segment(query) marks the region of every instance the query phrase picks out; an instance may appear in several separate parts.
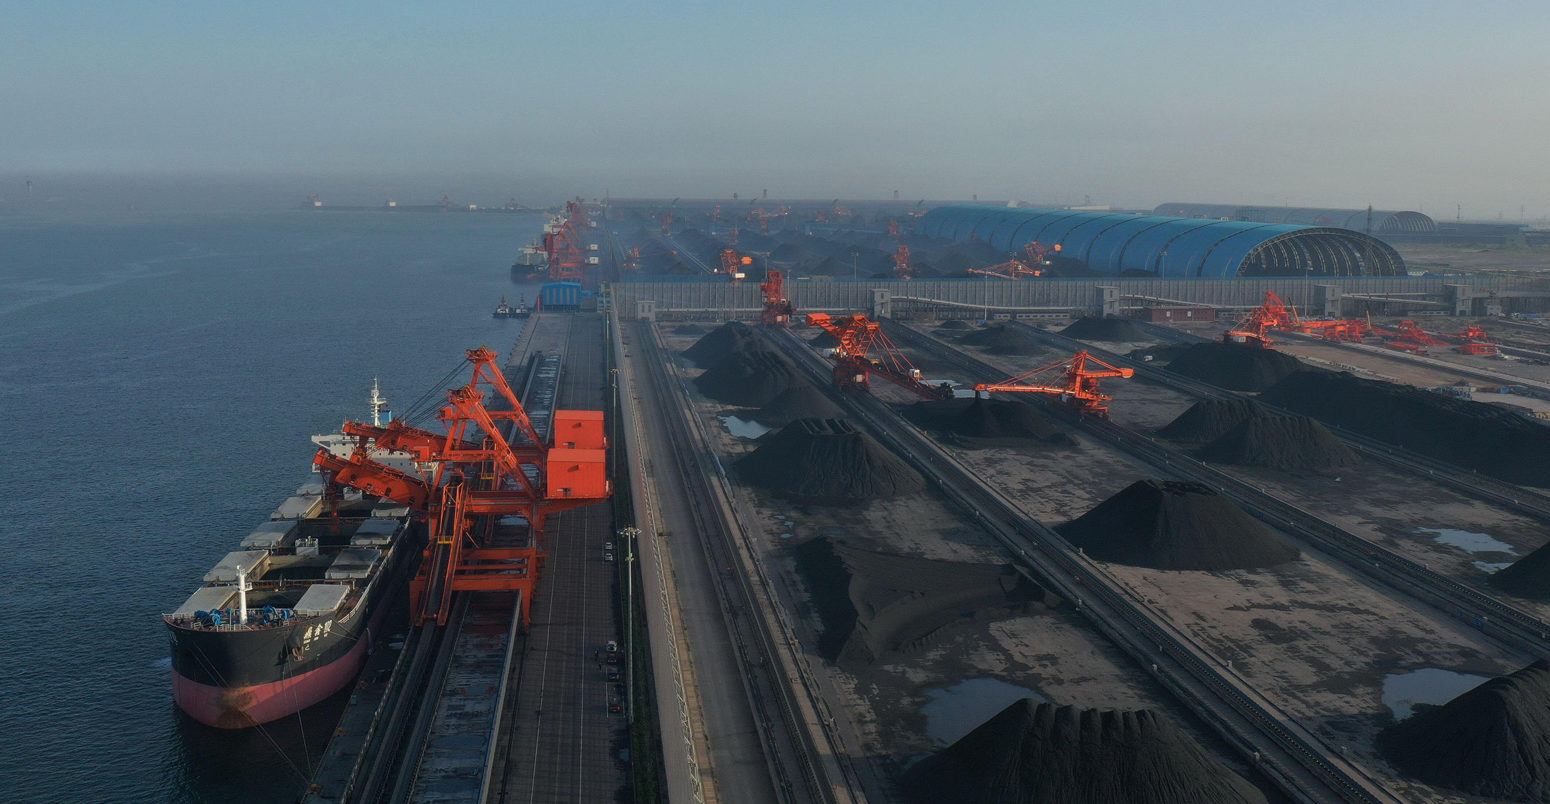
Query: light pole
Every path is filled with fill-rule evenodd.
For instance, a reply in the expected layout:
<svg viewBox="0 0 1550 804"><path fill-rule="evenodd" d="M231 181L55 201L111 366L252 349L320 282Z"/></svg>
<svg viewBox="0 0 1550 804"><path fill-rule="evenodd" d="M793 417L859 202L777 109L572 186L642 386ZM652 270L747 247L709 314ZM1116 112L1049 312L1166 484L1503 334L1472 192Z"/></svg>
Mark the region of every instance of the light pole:
<svg viewBox="0 0 1550 804"><path fill-rule="evenodd" d="M858 272L858 261L859 251L855 249L852 249L851 254L853 261L853 281L858 280L859 277Z"/></svg>
<svg viewBox="0 0 1550 804"><path fill-rule="evenodd" d="M628 721L633 724L633 702L634 698L633 679L634 656L633 651L633 634L636 626L633 617L633 563L635 559L633 552L635 538L640 534L637 528L630 526L619 530L618 535L624 538L626 557L624 564L626 570L625 647L625 671L627 714Z"/></svg>

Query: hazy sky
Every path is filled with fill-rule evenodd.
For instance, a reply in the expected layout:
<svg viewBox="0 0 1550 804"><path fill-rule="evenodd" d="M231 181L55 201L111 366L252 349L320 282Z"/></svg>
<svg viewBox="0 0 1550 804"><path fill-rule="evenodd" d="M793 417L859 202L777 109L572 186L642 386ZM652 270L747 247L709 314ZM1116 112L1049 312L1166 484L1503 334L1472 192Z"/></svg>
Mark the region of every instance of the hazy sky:
<svg viewBox="0 0 1550 804"><path fill-rule="evenodd" d="M1015 198L1038 202L1150 206L1168 200L1422 209L1438 217L1488 218L1550 215L1550 4L1543 2L1004 2L763 2L750 11L732 2L209 2L0 1L0 198L17 196L17 177L80 173L266 176L268 189L291 199L316 190L342 203L455 196L548 203L567 195L748 196L818 197Z"/></svg>

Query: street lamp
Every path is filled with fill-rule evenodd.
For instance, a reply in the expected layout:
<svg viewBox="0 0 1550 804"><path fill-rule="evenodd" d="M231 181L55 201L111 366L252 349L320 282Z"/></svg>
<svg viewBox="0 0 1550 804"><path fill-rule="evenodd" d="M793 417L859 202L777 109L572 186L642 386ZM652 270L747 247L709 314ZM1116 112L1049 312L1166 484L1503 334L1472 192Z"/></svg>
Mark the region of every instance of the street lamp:
<svg viewBox="0 0 1550 804"><path fill-rule="evenodd" d="M626 570L625 645L625 671L627 718L633 725L633 703L634 699L633 676L634 655L633 650L633 634L636 626L633 617L633 563L635 559L633 551L635 540L639 533L637 528L630 526L621 529L616 533L625 540L626 556L624 566Z"/></svg>

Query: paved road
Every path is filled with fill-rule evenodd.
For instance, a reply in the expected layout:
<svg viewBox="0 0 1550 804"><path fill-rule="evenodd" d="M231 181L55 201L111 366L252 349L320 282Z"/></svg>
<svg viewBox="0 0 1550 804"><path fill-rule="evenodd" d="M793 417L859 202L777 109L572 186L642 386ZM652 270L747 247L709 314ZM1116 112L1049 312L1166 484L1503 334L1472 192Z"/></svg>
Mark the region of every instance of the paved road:
<svg viewBox="0 0 1550 804"><path fill-rule="evenodd" d="M733 634L729 631L713 575L700 540L710 537L694 514L699 494L687 488L676 462L688 457L676 451L667 435L670 427L662 395L657 392L660 368L652 363L653 346L639 341L637 330L621 331L628 398L640 423L640 444L632 444L638 470L650 474L649 524L642 531L671 534L657 544L667 550L676 604L675 618L682 627L689 654L685 692L705 801L738 802L778 801L760 737L761 725L752 709ZM686 752L682 735L664 727L664 743ZM663 713L674 711L664 704ZM650 575L655 569L643 567Z"/></svg>

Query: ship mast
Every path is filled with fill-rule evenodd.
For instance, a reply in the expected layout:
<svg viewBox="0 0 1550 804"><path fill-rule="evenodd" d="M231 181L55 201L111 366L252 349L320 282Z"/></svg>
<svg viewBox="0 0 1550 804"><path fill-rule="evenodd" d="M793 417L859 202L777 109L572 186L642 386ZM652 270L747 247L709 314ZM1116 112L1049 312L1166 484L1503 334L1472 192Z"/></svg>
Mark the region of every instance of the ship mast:
<svg viewBox="0 0 1550 804"><path fill-rule="evenodd" d="M385 426L381 416L386 412L388 422L393 418L388 406L388 401L380 395L378 379L374 377L370 404L373 426L378 427Z"/></svg>

